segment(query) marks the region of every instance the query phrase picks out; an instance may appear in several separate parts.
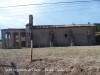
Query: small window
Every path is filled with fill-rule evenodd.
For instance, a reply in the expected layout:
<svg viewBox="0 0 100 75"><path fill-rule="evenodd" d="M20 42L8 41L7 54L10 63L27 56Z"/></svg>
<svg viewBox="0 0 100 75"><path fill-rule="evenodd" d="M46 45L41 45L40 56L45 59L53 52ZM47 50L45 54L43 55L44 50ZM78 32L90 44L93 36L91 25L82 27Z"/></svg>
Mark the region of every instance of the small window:
<svg viewBox="0 0 100 75"><path fill-rule="evenodd" d="M67 34L65 34L65 37L67 37Z"/></svg>

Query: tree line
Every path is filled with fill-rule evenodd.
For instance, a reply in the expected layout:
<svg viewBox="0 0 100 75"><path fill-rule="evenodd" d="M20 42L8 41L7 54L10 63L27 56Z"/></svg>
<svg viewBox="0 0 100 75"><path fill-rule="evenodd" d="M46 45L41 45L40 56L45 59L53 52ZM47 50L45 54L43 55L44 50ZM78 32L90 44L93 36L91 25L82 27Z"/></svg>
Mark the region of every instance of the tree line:
<svg viewBox="0 0 100 75"><path fill-rule="evenodd" d="M100 32L100 23L94 23L95 27L96 31L95 29L96 32Z"/></svg>

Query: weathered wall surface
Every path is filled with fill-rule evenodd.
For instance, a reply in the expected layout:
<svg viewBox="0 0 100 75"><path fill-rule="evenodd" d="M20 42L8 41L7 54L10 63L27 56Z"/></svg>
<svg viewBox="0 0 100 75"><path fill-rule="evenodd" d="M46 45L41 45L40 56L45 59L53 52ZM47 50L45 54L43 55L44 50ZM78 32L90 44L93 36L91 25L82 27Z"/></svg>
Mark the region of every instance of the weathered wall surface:
<svg viewBox="0 0 100 75"><path fill-rule="evenodd" d="M72 28L73 33L74 37L73 35L75 45L90 45L95 44L95 27L91 26L89 27L78 27Z"/></svg>
<svg viewBox="0 0 100 75"><path fill-rule="evenodd" d="M72 27L58 28L54 28L42 29L44 28L38 29L32 29L33 37L33 43L34 47L43 47L50 46L50 38L49 33L52 31L54 35L54 40L53 38L54 42L53 40L53 46L65 46L70 45L70 37L69 32L71 29L72 33L72 38L75 45L90 45L95 44L95 27L93 26L85 26L87 27L83 26L78 26L80 27ZM65 34L67 34L67 37L65 37Z"/></svg>
<svg viewBox="0 0 100 75"><path fill-rule="evenodd" d="M0 40L0 48L2 48L2 42Z"/></svg>

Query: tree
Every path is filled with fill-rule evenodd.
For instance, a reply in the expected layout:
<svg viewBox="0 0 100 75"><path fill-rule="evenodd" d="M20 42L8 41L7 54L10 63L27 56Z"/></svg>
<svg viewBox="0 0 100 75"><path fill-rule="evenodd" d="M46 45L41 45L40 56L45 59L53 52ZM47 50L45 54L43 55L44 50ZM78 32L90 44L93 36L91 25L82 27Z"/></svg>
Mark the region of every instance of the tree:
<svg viewBox="0 0 100 75"><path fill-rule="evenodd" d="M90 22L87 23L90 24Z"/></svg>
<svg viewBox="0 0 100 75"><path fill-rule="evenodd" d="M96 30L96 32L99 32L100 30L100 23L94 23Z"/></svg>

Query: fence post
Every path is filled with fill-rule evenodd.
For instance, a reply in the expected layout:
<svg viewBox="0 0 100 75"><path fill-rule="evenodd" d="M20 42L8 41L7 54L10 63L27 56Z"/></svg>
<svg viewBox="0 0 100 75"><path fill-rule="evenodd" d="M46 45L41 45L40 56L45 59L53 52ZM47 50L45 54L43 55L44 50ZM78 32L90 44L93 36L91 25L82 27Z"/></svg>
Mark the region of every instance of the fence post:
<svg viewBox="0 0 100 75"><path fill-rule="evenodd" d="M32 63L32 59L33 47L33 41L31 39L31 52L30 55L31 53L30 57Z"/></svg>

